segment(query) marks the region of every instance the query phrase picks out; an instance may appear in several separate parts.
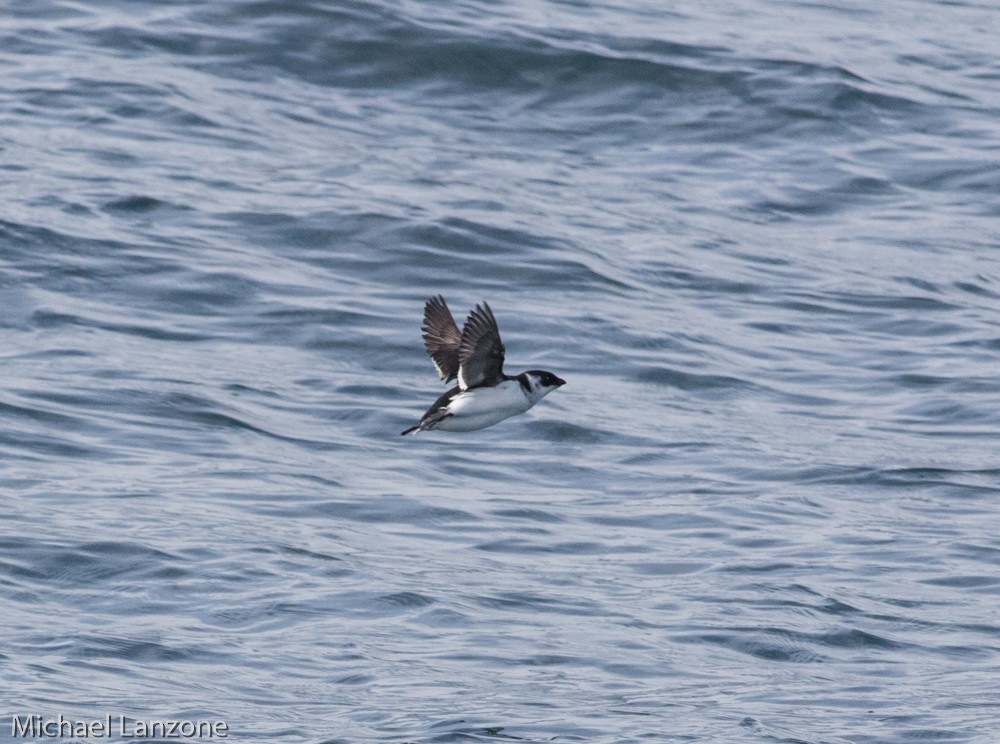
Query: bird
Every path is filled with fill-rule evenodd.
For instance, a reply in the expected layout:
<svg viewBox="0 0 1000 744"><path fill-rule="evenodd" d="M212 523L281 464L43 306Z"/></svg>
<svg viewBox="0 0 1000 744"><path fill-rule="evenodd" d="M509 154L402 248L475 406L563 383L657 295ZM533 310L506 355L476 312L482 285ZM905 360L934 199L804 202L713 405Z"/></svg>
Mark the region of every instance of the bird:
<svg viewBox="0 0 1000 744"><path fill-rule="evenodd" d="M404 435L433 430L464 432L487 428L515 415L526 412L548 394L567 383L553 373L542 370L529 370L512 377L504 373L505 348L502 342L495 317L488 303L477 304L470 313L460 333L443 295L429 297L425 304L422 330L425 347L441 379L446 382L457 379L458 384L439 397L416 424L400 433Z"/></svg>

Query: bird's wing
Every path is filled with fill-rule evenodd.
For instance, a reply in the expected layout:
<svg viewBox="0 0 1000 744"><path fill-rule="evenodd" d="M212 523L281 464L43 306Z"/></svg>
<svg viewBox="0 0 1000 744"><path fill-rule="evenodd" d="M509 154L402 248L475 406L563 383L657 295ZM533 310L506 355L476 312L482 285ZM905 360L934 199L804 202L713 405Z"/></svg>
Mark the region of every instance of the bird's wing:
<svg viewBox="0 0 1000 744"><path fill-rule="evenodd" d="M439 295L427 300L424 311L423 336L425 347L435 366L440 378L446 382L456 378L459 373L459 348L462 336L443 297Z"/></svg>
<svg viewBox="0 0 1000 744"><path fill-rule="evenodd" d="M505 350L501 340L495 318L488 304L484 302L482 306L478 305L469 315L462 332L458 353L459 367L458 378L460 386L464 390L488 383L494 383L503 377L503 366Z"/></svg>

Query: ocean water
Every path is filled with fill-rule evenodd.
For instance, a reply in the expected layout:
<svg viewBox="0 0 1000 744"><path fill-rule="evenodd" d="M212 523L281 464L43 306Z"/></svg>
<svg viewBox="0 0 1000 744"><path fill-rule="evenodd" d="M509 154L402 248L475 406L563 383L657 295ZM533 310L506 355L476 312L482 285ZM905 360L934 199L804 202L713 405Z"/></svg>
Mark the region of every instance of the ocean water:
<svg viewBox="0 0 1000 744"><path fill-rule="evenodd" d="M19 0L0 14L0 742L16 739L12 718L226 721L231 742L338 742L801 742L831 744L1000 741L1000 60L995 49L1000 6L982 2L515 0L508 2ZM507 371L548 368L569 382L526 414L480 432L399 437L443 390L421 345L422 303L442 292L460 321L477 301L492 304L507 346Z"/></svg>

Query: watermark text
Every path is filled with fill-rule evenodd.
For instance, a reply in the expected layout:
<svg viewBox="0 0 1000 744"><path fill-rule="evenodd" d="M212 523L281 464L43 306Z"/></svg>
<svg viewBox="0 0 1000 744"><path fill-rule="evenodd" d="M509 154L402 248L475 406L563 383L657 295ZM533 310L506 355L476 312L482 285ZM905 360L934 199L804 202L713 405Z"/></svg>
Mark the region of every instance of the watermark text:
<svg viewBox="0 0 1000 744"><path fill-rule="evenodd" d="M73 720L60 714L54 718L40 715L12 715L10 729L12 738L32 739L87 738L154 739L227 739L229 732L229 724L221 720L147 720L130 718L123 714L107 714L102 718L86 720Z"/></svg>

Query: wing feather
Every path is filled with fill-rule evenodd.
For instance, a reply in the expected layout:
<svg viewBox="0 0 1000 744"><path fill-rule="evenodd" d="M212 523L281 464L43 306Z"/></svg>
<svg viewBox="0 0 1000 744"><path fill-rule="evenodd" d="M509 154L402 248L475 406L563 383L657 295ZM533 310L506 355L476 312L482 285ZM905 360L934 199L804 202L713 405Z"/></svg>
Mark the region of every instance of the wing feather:
<svg viewBox="0 0 1000 744"><path fill-rule="evenodd" d="M504 349L495 318L488 304L485 302L477 306L469 315L462 332L458 352L459 369L458 374L459 384L463 390L486 384L493 384L503 378Z"/></svg>
<svg viewBox="0 0 1000 744"><path fill-rule="evenodd" d="M441 295L430 297L425 304L424 321L422 328L425 347L441 379L447 382L456 378L459 373L459 348L462 336L444 299Z"/></svg>

